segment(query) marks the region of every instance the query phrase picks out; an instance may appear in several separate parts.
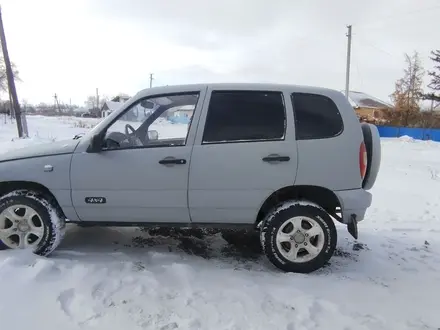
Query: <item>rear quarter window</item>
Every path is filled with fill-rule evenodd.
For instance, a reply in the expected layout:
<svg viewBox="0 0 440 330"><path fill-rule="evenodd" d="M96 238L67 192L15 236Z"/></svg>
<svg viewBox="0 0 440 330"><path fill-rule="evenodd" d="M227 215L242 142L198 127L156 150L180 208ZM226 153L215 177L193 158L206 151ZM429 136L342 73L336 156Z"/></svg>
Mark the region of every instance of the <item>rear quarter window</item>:
<svg viewBox="0 0 440 330"><path fill-rule="evenodd" d="M337 106L329 97L321 95L308 93L292 93L291 98L294 111L296 138L298 140L321 139L329 138L337 136L341 134L343 130L343 121Z"/></svg>

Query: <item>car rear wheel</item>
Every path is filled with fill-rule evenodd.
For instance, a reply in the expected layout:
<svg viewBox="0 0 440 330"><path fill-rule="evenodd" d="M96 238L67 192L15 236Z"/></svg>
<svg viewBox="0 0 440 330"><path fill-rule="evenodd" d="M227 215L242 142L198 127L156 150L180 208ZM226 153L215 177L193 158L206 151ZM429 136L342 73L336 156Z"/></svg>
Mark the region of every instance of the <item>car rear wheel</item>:
<svg viewBox="0 0 440 330"><path fill-rule="evenodd" d="M263 251L271 262L280 269L287 272L308 273L312 272L324 266L329 260L333 254L336 247L337 239L337 232L333 221L329 215L320 207L311 203L289 201L285 203L271 212L264 222L261 231L261 243Z"/></svg>
<svg viewBox="0 0 440 330"><path fill-rule="evenodd" d="M51 201L40 196L37 193L28 191L15 191L0 199L0 249L25 249L41 256L46 256L54 251L61 241L64 235L65 226L64 219Z"/></svg>

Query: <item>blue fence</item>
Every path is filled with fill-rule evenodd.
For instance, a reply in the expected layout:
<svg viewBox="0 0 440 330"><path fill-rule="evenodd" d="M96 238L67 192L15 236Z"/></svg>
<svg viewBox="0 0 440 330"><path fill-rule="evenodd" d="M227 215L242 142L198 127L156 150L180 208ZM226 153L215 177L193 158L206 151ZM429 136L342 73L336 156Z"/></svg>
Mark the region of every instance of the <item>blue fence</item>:
<svg viewBox="0 0 440 330"><path fill-rule="evenodd" d="M422 128L395 127L389 126L377 126L379 133L381 137L396 137L407 136L411 137L415 139L423 140L427 140L440 141L440 129Z"/></svg>
<svg viewBox="0 0 440 330"><path fill-rule="evenodd" d="M190 120L190 118L186 116L170 116L166 119L172 123L189 124Z"/></svg>

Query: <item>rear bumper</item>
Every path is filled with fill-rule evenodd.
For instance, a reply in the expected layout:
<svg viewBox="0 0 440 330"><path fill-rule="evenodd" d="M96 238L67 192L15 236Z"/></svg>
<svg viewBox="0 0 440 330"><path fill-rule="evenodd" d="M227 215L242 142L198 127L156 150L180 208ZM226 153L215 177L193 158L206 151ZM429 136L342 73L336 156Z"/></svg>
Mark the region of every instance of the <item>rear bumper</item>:
<svg viewBox="0 0 440 330"><path fill-rule="evenodd" d="M363 220L367 209L371 206L372 200L372 194L367 191L363 189L355 189L353 190L349 190L335 191L341 205L342 219L343 223L348 224L353 216L354 216L357 222Z"/></svg>

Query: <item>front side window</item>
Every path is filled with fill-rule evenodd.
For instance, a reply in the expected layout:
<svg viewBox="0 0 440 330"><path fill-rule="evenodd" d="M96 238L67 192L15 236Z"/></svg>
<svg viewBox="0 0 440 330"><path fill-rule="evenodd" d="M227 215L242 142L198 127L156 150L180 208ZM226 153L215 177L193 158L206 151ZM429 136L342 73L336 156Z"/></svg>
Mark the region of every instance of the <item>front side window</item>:
<svg viewBox="0 0 440 330"><path fill-rule="evenodd" d="M148 147L169 146L181 146L185 145L190 125L199 97L199 93L184 93L186 94L165 95L143 99L135 103L109 126L104 137L104 149L119 149Z"/></svg>
<svg viewBox="0 0 440 330"><path fill-rule="evenodd" d="M285 108L282 93L278 92L254 91L213 91L211 97L204 132L203 143L247 142L256 141L279 140L283 140L285 133Z"/></svg>

